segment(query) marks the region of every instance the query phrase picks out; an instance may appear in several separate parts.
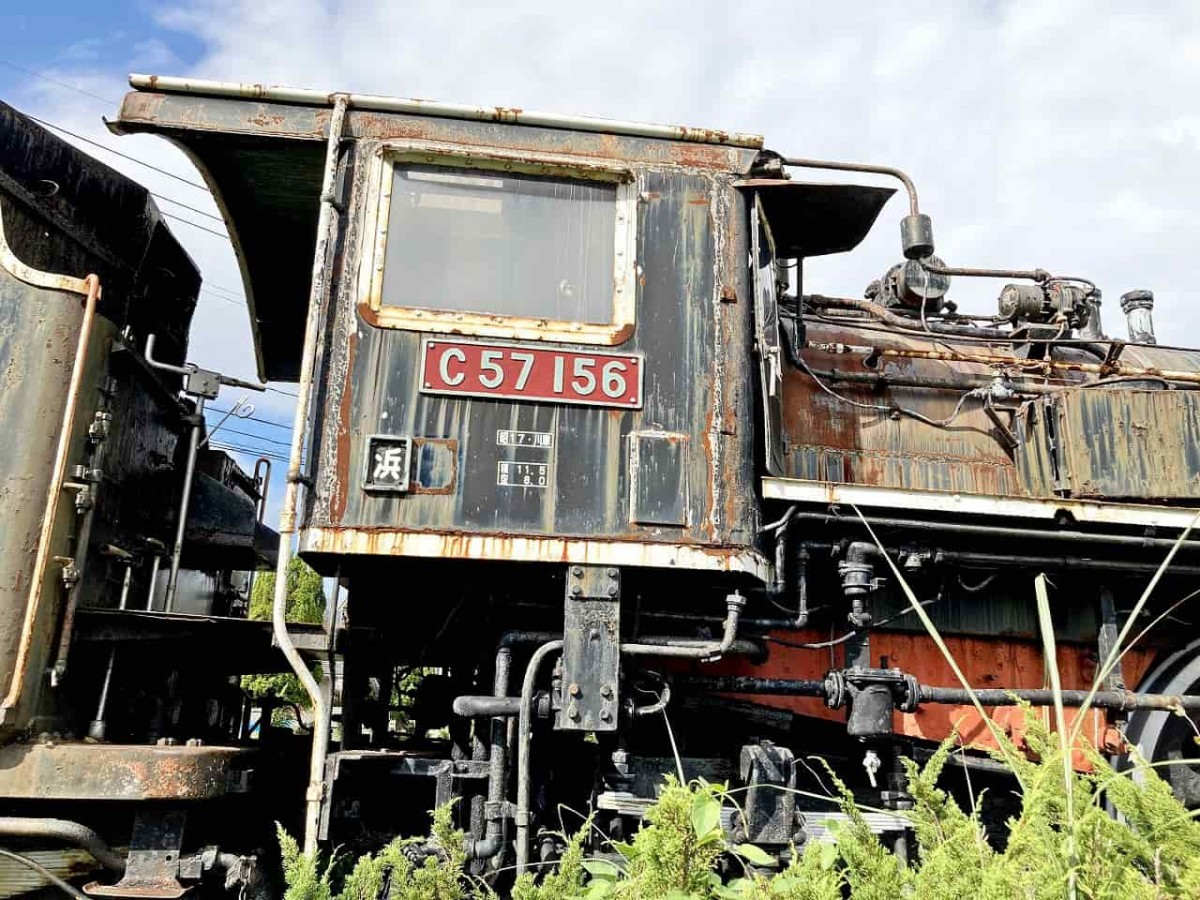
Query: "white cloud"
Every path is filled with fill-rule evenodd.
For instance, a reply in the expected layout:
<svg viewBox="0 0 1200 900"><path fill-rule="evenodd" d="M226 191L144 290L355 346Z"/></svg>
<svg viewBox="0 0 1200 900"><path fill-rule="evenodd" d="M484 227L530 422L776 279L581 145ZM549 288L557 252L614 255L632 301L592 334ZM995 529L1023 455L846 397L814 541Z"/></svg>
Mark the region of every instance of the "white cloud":
<svg viewBox="0 0 1200 900"><path fill-rule="evenodd" d="M823 2L568 2L448 3L443 0L172 0L158 11L160 24L200 40L204 54L184 72L158 42L138 48L129 68L214 78L419 97L763 132L771 148L791 154L889 163L909 170L921 188L923 207L933 216L941 256L957 264L1045 268L1094 278L1105 291L1107 329L1124 334L1116 299L1125 290L1149 286L1159 295L1158 330L1162 341L1195 342L1200 314L1185 298L1193 293L1194 217L1200 208L1200 90L1200 3L1176 0L1147 5L1083 0L1023 0L900 5L876 0L837 4ZM874 232L857 253L813 262L807 284L825 292L855 294L896 260L902 200L894 200ZM252 372L244 311L206 296L192 344L195 359L245 375ZM236 286L239 279L227 244L182 225L175 229L214 283ZM94 103L48 86L34 95L61 119L103 139ZM184 158L162 141L140 137L117 144L181 173L190 170ZM991 312L1000 283L958 281L952 294L966 309ZM112 73L88 70L60 74L111 97L124 89ZM198 193L119 162L116 166L171 197Z"/></svg>
<svg viewBox="0 0 1200 900"><path fill-rule="evenodd" d="M1193 177L1200 105L1194 86L1200 42L1200 7L1184 2L1155 4L1153 15L1135 12L1126 4L1070 0L898 7L885 2L827 3L549 3L517 0L501 6L377 0L343 5L307 0L183 0L162 14L162 22L201 38L208 50L193 74L222 79L291 84L763 131L771 148L801 154L900 164L914 175L935 222L941 253L953 263L1045 268L1096 277L1106 291L1109 328L1120 331L1115 298L1132 287L1153 287L1159 294L1162 337L1182 340L1193 314L1181 301L1192 272L1188 218L1200 205L1200 181ZM812 264L809 284L854 293L897 258L896 201L859 254ZM990 309L1000 284L959 283L955 294L970 309Z"/></svg>

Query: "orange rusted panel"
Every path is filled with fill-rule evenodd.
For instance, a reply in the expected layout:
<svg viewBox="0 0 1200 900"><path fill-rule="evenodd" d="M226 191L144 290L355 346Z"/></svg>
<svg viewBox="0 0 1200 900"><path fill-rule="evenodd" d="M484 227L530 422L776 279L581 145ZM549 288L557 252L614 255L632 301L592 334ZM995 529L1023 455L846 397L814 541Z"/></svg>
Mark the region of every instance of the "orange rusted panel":
<svg viewBox="0 0 1200 900"><path fill-rule="evenodd" d="M979 688L1041 688L1049 686L1041 648L1037 643L1006 638L945 637L945 642L971 686ZM894 713L894 729L898 734L937 743L957 729L967 747L986 750L997 747L993 736L972 706L925 704L913 713ZM871 657L915 676L924 685L959 686L955 675L932 640L920 633L878 632L871 635ZM841 651L799 649L773 644L768 662L758 666L744 657L726 659L705 672L779 679L820 679L832 668L843 667ZM1059 644L1057 661L1063 689L1090 689L1098 667L1093 644ZM846 710L830 710L818 699L754 695L741 698L754 703L793 711L797 714L844 722ZM994 721L1021 747L1024 742L1024 714L1018 707L994 707L986 709ZM1124 658L1123 671L1127 684L1137 685L1151 663L1154 651L1134 648ZM1098 746L1104 742L1107 719L1104 711L1092 711L1082 738ZM793 643L826 641L830 635L811 629L798 632L779 632L778 636ZM1046 723L1053 724L1053 709L1038 710ZM1066 710L1068 725L1073 725L1078 711ZM1076 767L1085 768L1083 758L1076 754Z"/></svg>

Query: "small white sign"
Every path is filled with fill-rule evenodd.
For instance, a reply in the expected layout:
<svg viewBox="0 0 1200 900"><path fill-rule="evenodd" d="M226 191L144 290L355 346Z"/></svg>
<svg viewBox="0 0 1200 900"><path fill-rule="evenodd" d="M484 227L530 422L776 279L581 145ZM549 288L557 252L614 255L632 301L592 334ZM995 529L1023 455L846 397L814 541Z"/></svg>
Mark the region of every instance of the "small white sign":
<svg viewBox="0 0 1200 900"><path fill-rule="evenodd" d="M500 461L498 465L497 478L497 486L533 488L544 489L548 483L548 463L531 463L512 461Z"/></svg>

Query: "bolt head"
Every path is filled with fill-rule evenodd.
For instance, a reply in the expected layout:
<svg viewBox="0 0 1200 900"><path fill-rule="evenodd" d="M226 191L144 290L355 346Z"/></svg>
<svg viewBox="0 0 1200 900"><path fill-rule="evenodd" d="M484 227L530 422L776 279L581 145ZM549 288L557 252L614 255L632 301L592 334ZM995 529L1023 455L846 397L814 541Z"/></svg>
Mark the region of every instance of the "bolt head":
<svg viewBox="0 0 1200 900"><path fill-rule="evenodd" d="M573 566L571 570L571 574L575 577L582 577L583 573L582 567L578 566Z"/></svg>
<svg viewBox="0 0 1200 900"><path fill-rule="evenodd" d="M580 585L576 584L571 586L571 594L577 596L582 593L582 589Z"/></svg>
<svg viewBox="0 0 1200 900"><path fill-rule="evenodd" d="M568 691L569 695L573 697L578 697L582 691L580 687L577 683L573 683L569 686Z"/></svg>
<svg viewBox="0 0 1200 900"><path fill-rule="evenodd" d="M604 722L608 722L612 720L612 714L610 710L604 709L599 713L600 719Z"/></svg>
<svg viewBox="0 0 1200 900"><path fill-rule="evenodd" d="M615 584L610 584L607 589L608 596L615 596L618 591L618 586Z"/></svg>

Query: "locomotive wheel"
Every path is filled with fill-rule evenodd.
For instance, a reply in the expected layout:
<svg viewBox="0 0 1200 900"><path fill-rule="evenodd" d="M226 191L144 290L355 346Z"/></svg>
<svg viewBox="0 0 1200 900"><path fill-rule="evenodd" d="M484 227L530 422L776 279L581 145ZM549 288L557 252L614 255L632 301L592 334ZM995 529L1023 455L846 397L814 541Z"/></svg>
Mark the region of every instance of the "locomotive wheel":
<svg viewBox="0 0 1200 900"><path fill-rule="evenodd" d="M1196 740L1200 722L1200 714L1190 713L1187 717L1168 712L1140 712L1131 716L1126 732L1127 739L1150 762L1163 762L1200 758L1200 747ZM1200 640L1178 651L1154 668L1144 681L1141 691L1172 695L1195 694L1200 688ZM1200 808L1200 764L1174 764L1157 767L1158 774L1170 784L1177 798L1189 808Z"/></svg>

